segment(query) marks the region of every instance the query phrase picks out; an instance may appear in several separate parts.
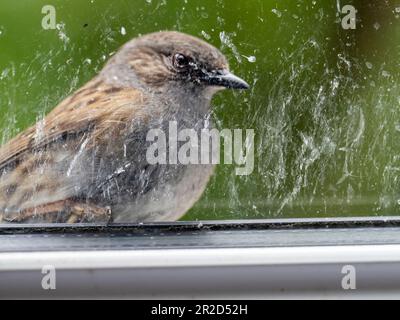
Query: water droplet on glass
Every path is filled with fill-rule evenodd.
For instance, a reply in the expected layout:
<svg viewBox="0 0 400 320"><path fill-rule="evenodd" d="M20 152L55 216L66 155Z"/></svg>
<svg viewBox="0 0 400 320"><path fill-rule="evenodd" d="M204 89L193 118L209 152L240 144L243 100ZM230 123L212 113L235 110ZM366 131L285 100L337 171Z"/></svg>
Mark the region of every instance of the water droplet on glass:
<svg viewBox="0 0 400 320"><path fill-rule="evenodd" d="M256 62L256 57L254 56L249 56L241 55L249 61L247 62L254 63Z"/></svg>
<svg viewBox="0 0 400 320"><path fill-rule="evenodd" d="M236 36L236 33L226 33L225 31L221 31L219 36L222 43L226 46L230 48L236 59L240 64L242 61L241 56L239 53L237 48L234 44L231 37Z"/></svg>
<svg viewBox="0 0 400 320"><path fill-rule="evenodd" d="M202 36L207 40L210 40L211 38L211 36L204 31L201 31Z"/></svg>
<svg viewBox="0 0 400 320"><path fill-rule="evenodd" d="M122 35L126 35L126 29L122 26L120 31Z"/></svg>
<svg viewBox="0 0 400 320"><path fill-rule="evenodd" d="M279 10L275 9L270 10L278 17L280 18L282 15L282 14Z"/></svg>
<svg viewBox="0 0 400 320"><path fill-rule="evenodd" d="M368 69L372 69L373 66L371 62L366 62L366 66Z"/></svg>
<svg viewBox="0 0 400 320"><path fill-rule="evenodd" d="M380 25L377 21L373 26L376 30L379 30L380 29Z"/></svg>

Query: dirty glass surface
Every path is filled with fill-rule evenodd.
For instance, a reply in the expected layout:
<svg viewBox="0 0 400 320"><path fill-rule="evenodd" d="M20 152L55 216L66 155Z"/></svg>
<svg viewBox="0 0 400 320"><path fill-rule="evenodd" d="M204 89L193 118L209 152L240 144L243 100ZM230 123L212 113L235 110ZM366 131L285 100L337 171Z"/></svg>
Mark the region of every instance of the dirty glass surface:
<svg viewBox="0 0 400 320"><path fill-rule="evenodd" d="M177 30L197 36L213 44L227 56L232 70L252 86L248 92L222 91L213 100L213 118L218 128L253 129L255 133L254 148L254 171L248 176L236 176L234 165L219 165L202 198L185 216L183 220L273 218L289 218L400 215L400 1L344 1L200 0L132 0L16 1L2 0L0 6L0 142L4 143L48 113L55 105L94 76L114 52L128 40L139 35L160 30ZM56 30L44 30L41 25L43 6L49 4L56 7ZM354 29L346 18L350 11L341 11L349 4L356 8Z"/></svg>

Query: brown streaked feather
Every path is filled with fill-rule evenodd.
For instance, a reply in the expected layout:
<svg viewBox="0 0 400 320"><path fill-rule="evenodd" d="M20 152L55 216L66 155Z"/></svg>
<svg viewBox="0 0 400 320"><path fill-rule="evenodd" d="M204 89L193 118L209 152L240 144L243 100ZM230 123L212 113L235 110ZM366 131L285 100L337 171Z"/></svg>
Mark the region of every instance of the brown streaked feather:
<svg viewBox="0 0 400 320"><path fill-rule="evenodd" d="M32 208L25 209L15 213L4 216L0 213L0 224L2 220L9 222L29 222L40 221L64 223L91 222L108 222L111 217L111 209L108 207L101 207L88 203L84 203L71 199L67 199L42 205Z"/></svg>
<svg viewBox="0 0 400 320"><path fill-rule="evenodd" d="M75 186L81 177L66 180L66 172L60 172L60 166L56 163L72 163L75 155L83 145L86 150L111 141L115 141L117 137L122 137L127 126L133 119L146 122L147 119L143 110L146 106L146 99L141 91L133 88L120 87L116 88L95 78L75 93L64 100L39 123L23 132L0 148L0 220L8 220L23 221L31 219L35 221L52 221L74 216L73 220L81 221L78 208L83 208L90 213L97 213L85 203L62 207L61 202L77 196ZM64 148L59 140L64 137L68 137L68 143ZM106 208L99 208L99 212L105 212Z"/></svg>
<svg viewBox="0 0 400 320"><path fill-rule="evenodd" d="M17 161L20 157L28 152L42 148L56 141L61 137L65 135L78 134L89 129L95 124L95 131L93 143L98 135L107 130L115 130L119 123L123 123L134 117L140 117L143 113L135 111L145 105L145 101L144 96L141 91L133 88L116 88L105 83L95 78L89 82L78 91L64 100L39 123L29 128L15 137L0 148L0 169Z"/></svg>

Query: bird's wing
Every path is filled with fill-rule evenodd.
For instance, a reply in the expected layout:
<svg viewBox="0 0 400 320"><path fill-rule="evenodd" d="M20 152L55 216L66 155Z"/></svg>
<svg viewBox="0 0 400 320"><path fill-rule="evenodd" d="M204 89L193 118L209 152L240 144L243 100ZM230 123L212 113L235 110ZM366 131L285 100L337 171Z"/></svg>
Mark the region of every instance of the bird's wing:
<svg viewBox="0 0 400 320"><path fill-rule="evenodd" d="M100 145L102 140L111 143L122 136L128 124L137 119L145 124L147 120L145 111L146 102L142 91L131 88L114 87L99 80L94 79L62 102L40 122L20 134L3 146L0 150L0 213L11 215L33 209L36 213L38 207L43 208L47 205L78 196L79 190L78 185L84 185L89 182L83 179L85 173L79 173L79 167L70 173L68 169L73 167L78 154L82 149L89 150ZM49 206L49 210L54 207Z"/></svg>
<svg viewBox="0 0 400 320"><path fill-rule="evenodd" d="M124 123L134 116L137 117L145 117L140 110L145 103L142 91L132 88L113 87L100 80L95 78L79 90L64 100L40 122L21 133L0 148L0 170L5 167L16 163L28 152L43 148L53 143L61 138L73 135L78 135L85 131L93 129L95 133L93 137L95 139L99 136L106 130L116 130L120 124Z"/></svg>

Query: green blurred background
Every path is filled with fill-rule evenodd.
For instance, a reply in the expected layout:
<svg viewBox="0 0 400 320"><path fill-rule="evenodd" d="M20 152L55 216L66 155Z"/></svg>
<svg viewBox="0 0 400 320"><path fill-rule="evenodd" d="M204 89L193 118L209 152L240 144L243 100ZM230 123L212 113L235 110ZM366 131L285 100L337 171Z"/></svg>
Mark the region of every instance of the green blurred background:
<svg viewBox="0 0 400 320"><path fill-rule="evenodd" d="M109 56L125 42L138 35L165 29L182 31L203 38L221 49L228 57L233 71L253 85L249 92L223 92L214 99L214 118L220 128L253 128L255 132L255 169L253 175L242 177L235 176L234 166L220 165L201 201L185 216L185 220L210 219L227 219L400 215L400 1L370 1L218 0L60 0L56 1L2 0L0 6L0 141L3 143L47 113L61 100L83 84L99 71ZM343 30L340 9L346 4L353 4L357 10L357 29ZM42 6L48 4L56 8L57 30L42 30Z"/></svg>

